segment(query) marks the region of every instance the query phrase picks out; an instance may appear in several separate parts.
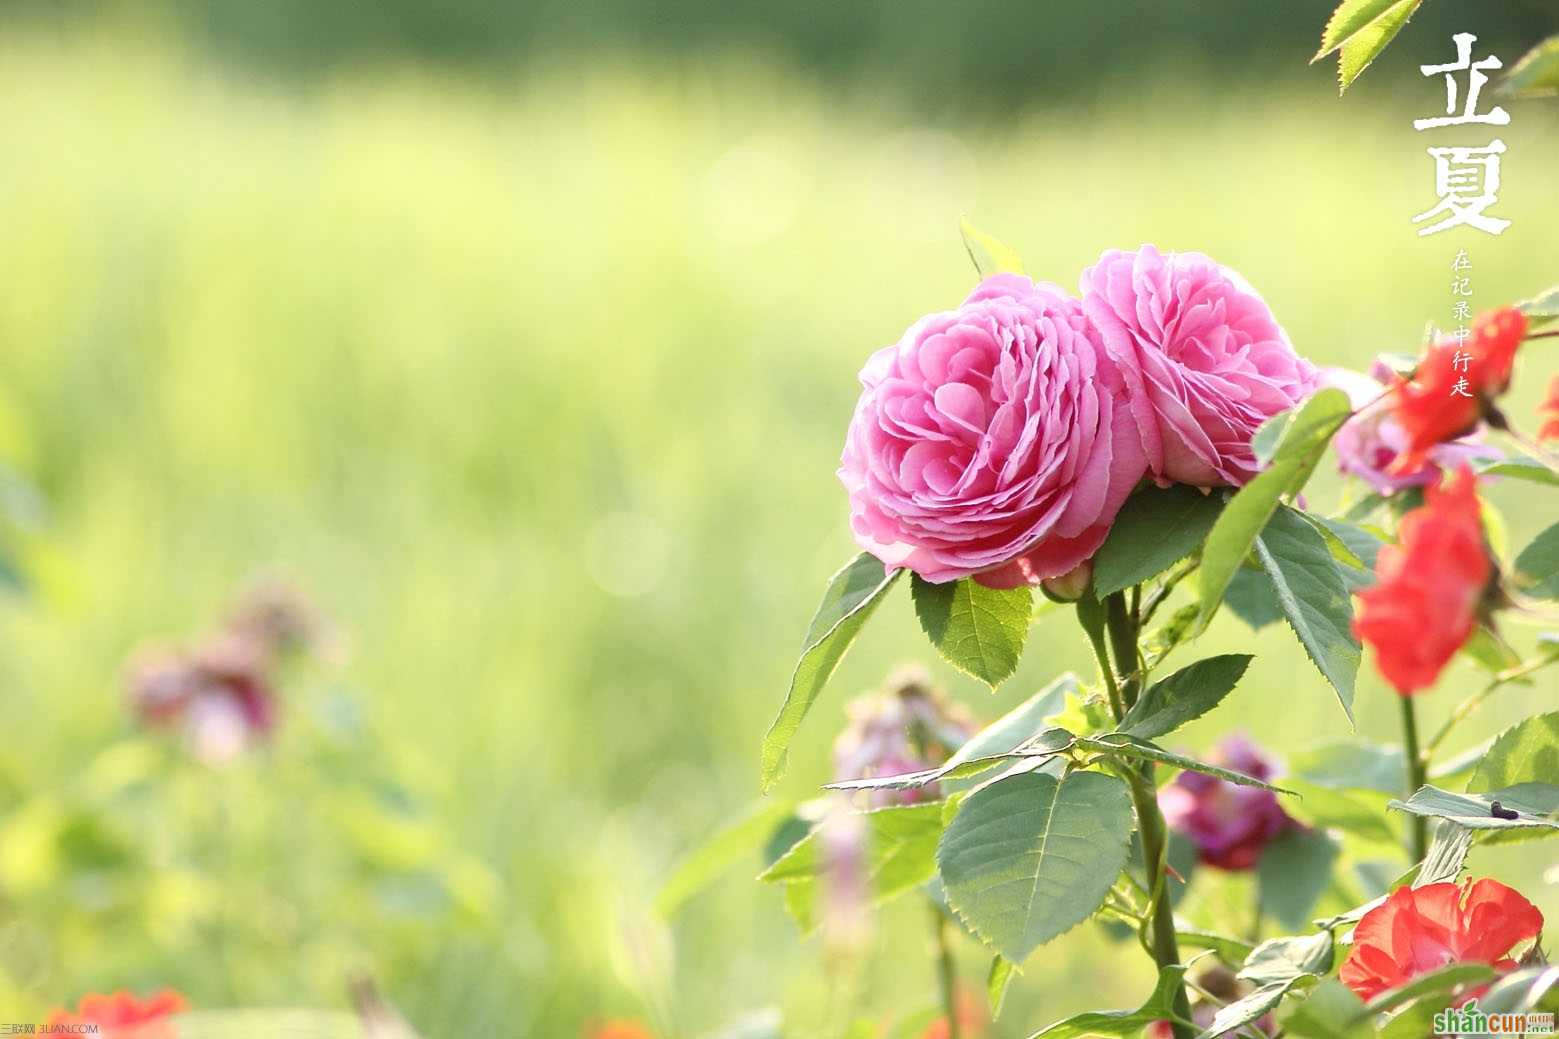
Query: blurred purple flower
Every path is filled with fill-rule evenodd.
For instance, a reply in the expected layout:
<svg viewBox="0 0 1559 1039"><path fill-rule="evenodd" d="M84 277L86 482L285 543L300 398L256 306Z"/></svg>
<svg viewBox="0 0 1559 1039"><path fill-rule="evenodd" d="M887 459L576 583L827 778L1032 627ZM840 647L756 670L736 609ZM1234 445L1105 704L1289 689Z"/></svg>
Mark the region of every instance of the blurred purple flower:
<svg viewBox="0 0 1559 1039"><path fill-rule="evenodd" d="M1237 785L1203 773L1184 771L1158 793L1160 806L1169 827L1189 838L1196 847L1200 861L1222 869L1239 871L1254 868L1267 844L1300 825L1280 807L1275 794L1259 788ZM1212 763L1266 782L1275 774L1277 764L1246 739L1236 736L1223 740L1210 757Z"/></svg>
<svg viewBox="0 0 1559 1039"><path fill-rule="evenodd" d="M1359 412L1345 424L1333 440L1340 471L1361 478L1379 494L1388 495L1405 488L1428 485L1442 469L1450 471L1473 459L1499 457L1499 450L1479 442L1477 433L1440 444L1429 451L1425 464L1406 474L1389 474L1387 470L1409 444L1409 437L1392 415L1388 401L1381 399L1392 376L1389 368L1378 359L1368 375L1346 369L1334 368L1323 371L1323 384L1343 390Z"/></svg>
<svg viewBox="0 0 1559 1039"><path fill-rule="evenodd" d="M222 764L268 738L276 727L279 707L274 674L285 652L313 644L318 627L300 596L280 584L266 584L245 594L228 625L190 651L153 650L141 653L131 664L127 684L131 709L141 722L151 727L181 730L193 756L210 764Z"/></svg>
<svg viewBox="0 0 1559 1039"><path fill-rule="evenodd" d="M932 684L928 672L913 666L893 675L880 692L857 698L846 707L849 720L834 745L834 774L836 780L891 776L934 768L948 758L978 727L971 716ZM935 783L915 789L870 791L867 801L873 807L933 800L941 795Z"/></svg>

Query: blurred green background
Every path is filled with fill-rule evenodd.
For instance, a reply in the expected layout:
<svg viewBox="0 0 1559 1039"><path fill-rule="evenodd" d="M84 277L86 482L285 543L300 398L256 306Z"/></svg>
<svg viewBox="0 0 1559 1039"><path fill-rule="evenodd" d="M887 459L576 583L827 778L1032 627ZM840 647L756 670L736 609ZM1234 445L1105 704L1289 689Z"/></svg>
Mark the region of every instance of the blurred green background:
<svg viewBox="0 0 1559 1039"><path fill-rule="evenodd" d="M1460 232L1420 240L1408 220L1435 202L1428 143L1486 143L1487 127L1417 135L1410 124L1444 102L1416 64L1450 59L1450 31L1478 31L1507 61L1559 23L1550 5L1433 2L1343 101L1326 66L1306 67L1329 3L847 4L381 4L7 5L0 35L0 458L40 487L48 516L4 533L28 585L0 603L6 753L0 757L0 1020L34 1014L91 990L177 986L198 1006L345 1007L348 979L370 975L426 1035L574 1036L585 1019L669 1005L678 1036L700 1034L754 1006L784 1006L796 1035L821 1034L825 970L767 890L740 869L660 930L648 902L680 854L757 798L757 749L826 576L852 552L835 467L862 360L920 314L961 300L973 277L956 232L960 213L1015 245L1036 274L1068 285L1106 246L1202 249L1246 274L1313 360L1364 367L1377 350L1413 350L1426 321L1450 322L1449 263L1468 247L1480 309L1559 282L1559 104L1513 102L1499 212L1515 222L1500 239ZM341 630L344 652L289 673L281 731L272 749L214 771L136 729L123 704L123 666L136 646L206 631L245 579L273 568L289 573ZM1281 752L1348 735L1342 712L1286 631L1221 619L1202 650L1254 647L1260 656L1228 707L1180 735L1194 749L1237 726ZM1033 957L997 1034L1016 1035L1084 1006L1136 1006L1149 976L1138 955L1086 926ZM928 651L903 593L880 612L801 731L785 792L801 796L824 781L845 698ZM923 1004L934 990L919 908L885 913L864 997L872 1014ZM1054 613L1034 632L1020 674L994 697L938 664L936 674L982 717L996 717L1061 669L1089 670L1082 640ZM1553 845L1533 842L1475 860L1558 914ZM1499 697L1457 739L1460 747L1556 700L1553 677ZM1516 549L1552 518L1552 503L1521 484L1493 489ZM1391 742L1397 708L1371 673L1359 694L1360 734ZM1553 354L1532 347L1507 409L1530 427ZM1423 705L1433 724L1479 678L1459 663ZM977 986L988 961L969 946L960 967ZM1328 473L1310 493L1325 508L1342 493ZM1538 629L1517 619L1507 634L1529 647Z"/></svg>

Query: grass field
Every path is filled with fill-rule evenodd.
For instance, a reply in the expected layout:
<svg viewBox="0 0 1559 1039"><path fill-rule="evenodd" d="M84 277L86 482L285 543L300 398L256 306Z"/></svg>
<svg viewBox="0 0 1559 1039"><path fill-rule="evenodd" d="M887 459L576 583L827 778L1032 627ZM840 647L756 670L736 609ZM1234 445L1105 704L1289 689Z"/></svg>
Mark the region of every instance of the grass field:
<svg viewBox="0 0 1559 1039"><path fill-rule="evenodd" d="M347 978L370 973L427 1035L570 1036L593 1013L644 1014L642 991L663 988L680 1034L698 1034L755 1005L787 1006L803 1035L818 1029L824 974L770 892L737 874L691 905L670 930L675 969L646 907L678 854L757 797L757 750L823 580L851 551L835 466L860 362L923 311L957 303L972 281L955 229L961 212L1021 249L1034 273L1067 284L1106 246L1201 249L1238 268L1264 292L1302 350L1321 363L1364 365L1377 349L1413 350L1426 320L1448 320L1453 250L1470 248L1479 307L1521 298L1558 281L1559 108L1519 105L1505 138L1504 237L1416 237L1408 219L1434 202L1426 142L1383 88L1336 100L1325 75L1265 96L1186 84L964 127L922 125L879 94L825 94L803 75L744 59L671 69L584 61L481 87L407 68L384 68L306 88L250 83L127 30L63 39L13 34L1 42L0 457L39 484L50 510L36 530L7 532L32 585L0 606L6 754L0 761L0 1021L111 986L179 986L199 1006L345 1006ZM343 653L298 670L274 750L214 774L135 734L120 692L125 659L140 643L194 636L249 576L276 568L293 575L341 630ZM1199 748L1232 720L1282 752L1347 733L1342 714L1287 632L1223 619L1205 650L1255 645L1258 661L1228 709L1185 734ZM1087 1005L1136 1006L1147 971L1091 930L1037 953L1009 1003L1005 1036ZM927 648L902 596L881 612L802 731L785 788L796 795L821 783L844 698ZM864 992L872 1010L922 1003L933 992L920 912L890 909ZM1088 669L1074 626L1054 614L1035 632L1018 677L995 698L942 667L937 674L982 715L995 716L1061 669ZM1555 852L1534 842L1496 861L1553 915L1559 891L1538 879ZM1556 699L1553 678L1486 707L1468 741ZM1516 548L1550 520L1520 486L1495 488ZM1360 733L1390 741L1396 709L1372 675L1359 695ZM1533 349L1509 410L1528 422L1554 361ZM1434 719L1476 678L1460 664L1425 708ZM971 947L961 966L977 985L987 962ZM1336 500L1329 476L1311 499Z"/></svg>

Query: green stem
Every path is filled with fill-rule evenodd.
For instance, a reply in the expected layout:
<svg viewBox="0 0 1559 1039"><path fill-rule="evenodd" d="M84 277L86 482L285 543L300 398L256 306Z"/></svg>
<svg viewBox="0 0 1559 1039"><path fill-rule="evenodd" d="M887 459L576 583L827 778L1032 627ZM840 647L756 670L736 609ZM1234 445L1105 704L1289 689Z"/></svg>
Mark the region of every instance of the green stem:
<svg viewBox="0 0 1559 1039"><path fill-rule="evenodd" d="M936 944L938 977L942 1002L948 1026L947 1034L950 1039L961 1039L961 1026L958 1018L956 998L956 965L952 949L947 918L940 907L933 902L930 907L933 915L933 932Z"/></svg>
<svg viewBox="0 0 1559 1039"><path fill-rule="evenodd" d="M1126 767L1141 841L1145 873L1150 894L1149 916L1151 923L1148 947L1160 970L1181 963L1171 901L1168 897L1165 873L1167 838L1165 822L1158 804L1152 763L1145 763L1141 769ZM1142 670L1139 664L1137 611L1129 609L1123 593L1118 592L1106 597L1104 613L1114 654L1115 670L1122 677L1118 697L1128 709L1136 703L1141 683ZM1197 1030L1190 1025L1191 1013L1186 989L1183 984L1176 987L1172 1004L1171 1027L1174 1039L1194 1039ZM1100 660L1107 674L1111 670L1107 661Z"/></svg>
<svg viewBox="0 0 1559 1039"><path fill-rule="evenodd" d="M1141 681L1141 669L1138 662L1137 647L1137 630L1123 593L1117 592L1107 597L1105 604L1107 623L1117 671L1119 675L1121 698L1126 710L1130 710L1136 703Z"/></svg>
<svg viewBox="0 0 1559 1039"><path fill-rule="evenodd" d="M1425 767L1432 758L1433 753L1449 735L1456 725L1470 715L1495 692L1510 682L1516 681L1554 662L1553 658L1538 658L1499 673L1482 689L1457 705L1445 722L1423 746L1421 756Z"/></svg>
<svg viewBox="0 0 1559 1039"><path fill-rule="evenodd" d="M1107 691L1114 721L1119 722L1125 713L1120 692L1106 647L1105 636L1105 611L1096 601L1085 595L1076 605L1078 619L1088 638L1100 668Z"/></svg>
<svg viewBox="0 0 1559 1039"><path fill-rule="evenodd" d="M1413 698L1408 696L1400 696L1405 757L1406 761L1407 797L1411 796L1425 784L1426 774L1425 762L1420 750L1416 714ZM1418 815L1410 815L1410 851L1414 862L1423 861L1427 851L1427 819Z"/></svg>
<svg viewBox="0 0 1559 1039"><path fill-rule="evenodd" d="M1144 862L1148 872L1152 892L1150 948L1155 962L1161 969L1181 962L1171 903L1167 896L1164 875L1166 838L1165 825L1151 780L1134 772L1131 788L1141 839ZM1184 986L1177 986L1172 1006L1173 1015L1171 1026L1175 1039L1194 1039L1196 1030L1180 1022L1191 1021L1189 1001Z"/></svg>

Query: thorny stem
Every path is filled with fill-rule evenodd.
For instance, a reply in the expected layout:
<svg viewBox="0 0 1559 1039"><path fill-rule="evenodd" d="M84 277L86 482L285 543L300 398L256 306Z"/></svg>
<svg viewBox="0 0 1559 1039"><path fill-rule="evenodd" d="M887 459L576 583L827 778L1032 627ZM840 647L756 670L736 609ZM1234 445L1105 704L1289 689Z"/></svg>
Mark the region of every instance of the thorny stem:
<svg viewBox="0 0 1559 1039"><path fill-rule="evenodd" d="M1425 784L1426 774L1425 761L1420 752L1416 714L1412 696L1399 696L1401 708L1406 766L1407 794L1409 798ZM1414 814L1409 816L1410 828L1410 851L1414 862L1423 861L1427 851L1427 820L1422 816Z"/></svg>
<svg viewBox="0 0 1559 1039"><path fill-rule="evenodd" d="M1154 959L1160 969L1181 962L1171 905L1163 881L1166 839L1165 826L1152 783L1141 773L1134 772L1130 785L1138 822L1144 860L1150 876L1154 878L1152 903L1150 948ZM1194 1039L1195 1030L1179 1022L1191 1020L1189 1002L1183 985L1177 987L1172 1005L1173 1017L1171 1027L1175 1039Z"/></svg>
<svg viewBox="0 0 1559 1039"><path fill-rule="evenodd" d="M1137 622L1139 629L1146 626L1162 604L1169 596L1180 581L1194 571L1198 565L1198 561L1193 557L1169 574L1149 596L1143 605Z"/></svg>
<svg viewBox="0 0 1559 1039"><path fill-rule="evenodd" d="M937 954L937 969L942 1003L948 1026L946 1035L951 1039L961 1039L961 1024L958 1017L956 998L956 966L950 939L948 920L940 907L933 901L930 906L933 919L932 924Z"/></svg>
<svg viewBox="0 0 1559 1039"><path fill-rule="evenodd" d="M1456 706L1447 719L1422 748L1420 755L1421 763L1427 768L1434 752L1448 736L1454 727L1476 710L1483 702L1504 685L1518 680L1554 662L1554 657L1542 657L1496 674L1488 685Z"/></svg>
<svg viewBox="0 0 1559 1039"><path fill-rule="evenodd" d="M1151 925L1147 945L1159 969L1181 963L1171 903L1167 895L1164 873L1167 841L1165 823L1157 801L1151 762L1141 768L1125 767L1136 814L1150 896L1149 915ZM1137 646L1139 624L1127 609L1125 597L1118 592L1106 598L1105 611L1115 658L1115 670L1122 675L1122 685L1116 689L1109 664L1103 653L1103 637L1090 634L1112 693L1112 702L1117 704L1117 719L1121 716L1118 706L1123 694L1127 704L1135 704L1141 680ZM1191 1019L1189 1001L1183 984L1176 988L1172 1005L1171 1026L1174 1039L1194 1039L1197 1030L1189 1024Z"/></svg>
<svg viewBox="0 0 1559 1039"><path fill-rule="evenodd" d="M1105 605L1108 628L1115 661L1119 677L1121 696L1125 709L1129 710L1135 705L1141 681L1141 671L1137 655L1137 629L1128 610L1123 593L1117 592L1107 597Z"/></svg>

